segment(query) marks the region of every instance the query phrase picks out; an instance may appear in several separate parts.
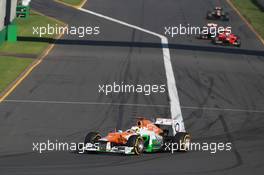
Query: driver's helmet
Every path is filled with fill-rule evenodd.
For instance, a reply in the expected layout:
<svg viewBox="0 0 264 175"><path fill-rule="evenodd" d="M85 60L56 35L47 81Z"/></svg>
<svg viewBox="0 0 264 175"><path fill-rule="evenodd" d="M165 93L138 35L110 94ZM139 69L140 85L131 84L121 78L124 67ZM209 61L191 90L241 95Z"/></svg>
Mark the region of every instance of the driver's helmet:
<svg viewBox="0 0 264 175"><path fill-rule="evenodd" d="M131 130L135 132L139 132L140 128L138 126L134 126L130 128L132 129Z"/></svg>

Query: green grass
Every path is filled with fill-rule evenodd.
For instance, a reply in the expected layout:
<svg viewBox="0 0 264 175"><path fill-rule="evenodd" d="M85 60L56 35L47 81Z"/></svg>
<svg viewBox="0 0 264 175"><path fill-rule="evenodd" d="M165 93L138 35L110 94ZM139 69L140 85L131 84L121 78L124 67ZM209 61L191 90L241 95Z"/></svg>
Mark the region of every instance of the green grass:
<svg viewBox="0 0 264 175"><path fill-rule="evenodd" d="M47 24L49 24L55 26L56 24L61 25L63 23L59 23L50 18L41 15L36 13L32 12L29 18L27 19L23 19L19 18L15 20L16 25L17 23L18 31L18 36L20 36L38 37L37 35L33 35L33 25L34 27L41 26L47 26ZM45 48L49 45L49 43L41 42L26 42L21 41L14 43L10 43L6 42L2 45L0 47L0 52L16 54L36 54L38 55L42 53ZM45 35L42 37L55 37L55 35Z"/></svg>
<svg viewBox="0 0 264 175"><path fill-rule="evenodd" d="M260 35L264 38L264 12L263 12L254 4L252 0L232 0L231 2L235 5L242 14L252 25Z"/></svg>
<svg viewBox="0 0 264 175"><path fill-rule="evenodd" d="M25 54L36 55L36 58L48 47L49 43L41 42L29 42L19 41L14 43L10 43L6 42L0 45L0 54L3 53L12 54L12 57L8 56L0 56L0 93L11 83L32 63L34 59L24 58L19 58L22 56L18 54ZM48 17L41 15L33 11L28 19L23 19L19 18L15 20L18 28L18 36L28 37L39 37L33 34L33 27L42 26L47 26L47 24L54 25L58 24L58 26L63 25L63 24L59 22ZM47 37L54 38L56 35L45 35L42 37Z"/></svg>
<svg viewBox="0 0 264 175"><path fill-rule="evenodd" d="M73 5L77 5L81 4L84 0L58 0L64 2L65 3Z"/></svg>
<svg viewBox="0 0 264 175"><path fill-rule="evenodd" d="M19 74L25 70L28 65L32 63L32 59L24 58L6 57L4 57L0 56L0 92L1 92L12 82L19 76Z"/></svg>

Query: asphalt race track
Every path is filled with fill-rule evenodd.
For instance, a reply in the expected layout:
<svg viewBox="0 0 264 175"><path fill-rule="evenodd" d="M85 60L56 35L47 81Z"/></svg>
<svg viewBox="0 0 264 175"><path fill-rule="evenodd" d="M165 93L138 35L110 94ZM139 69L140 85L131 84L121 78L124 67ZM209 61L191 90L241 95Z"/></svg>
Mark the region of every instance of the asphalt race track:
<svg viewBox="0 0 264 175"><path fill-rule="evenodd" d="M241 48L215 46L207 41L198 40L193 36L184 36L169 38L170 50L173 68L182 109L185 126L195 142L232 142L232 151L220 151L214 154L207 151L191 151L187 153L166 153L144 154L140 156L127 156L107 154L79 154L71 152L46 152L41 154L32 151L32 143L49 139L71 142L79 142L83 140L86 134L91 131L98 131L105 133L116 128L125 129L134 124L135 117L140 116L151 118L158 116L168 118L170 114L168 93L147 95L133 94L106 95L98 93L98 85L122 81L131 84L166 84L166 77L164 68L162 48L151 46L160 44L160 39L154 36L72 8L57 3L51 0L33 0L32 5L33 9L63 21L69 25L80 26L101 26L101 35L82 38L71 36L65 36L58 41L54 49L45 59L0 106L0 175L18 174L33 175L54 174L58 175L73 174L77 175L98 174L149 174L153 175L186 174L261 174L264 170L264 54L264 47L254 34L224 0L222 5L230 13L231 19L228 24L232 26L233 31L241 37L242 43ZM175 26L180 23L187 24L204 25L206 11L211 9L217 4L218 0L89 0L82 8L109 16L160 34L164 34L164 26Z"/></svg>

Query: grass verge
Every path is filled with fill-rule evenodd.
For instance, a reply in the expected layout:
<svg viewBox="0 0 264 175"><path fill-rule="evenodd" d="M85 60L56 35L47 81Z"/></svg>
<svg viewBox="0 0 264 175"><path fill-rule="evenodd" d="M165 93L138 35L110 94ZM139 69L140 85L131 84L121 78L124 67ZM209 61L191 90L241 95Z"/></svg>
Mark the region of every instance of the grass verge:
<svg viewBox="0 0 264 175"><path fill-rule="evenodd" d="M28 19L21 19L19 18L15 20L16 25L17 23L18 31L18 36L29 37L38 37L35 35L33 35L33 27L47 26L47 24L51 24L49 25L54 26L57 24L58 26L63 24L48 17L47 17L33 11ZM1 45L0 48L0 53L7 53L11 52L13 54L34 54L38 55L42 53L45 48L50 44L46 42L30 42L21 41L14 43L10 43L6 42ZM45 35L42 37L50 37L52 38L56 36L54 35Z"/></svg>
<svg viewBox="0 0 264 175"><path fill-rule="evenodd" d="M237 8L241 13L255 29L260 35L264 40L264 12L260 10L260 8L252 1L254 0L231 0L231 1Z"/></svg>
<svg viewBox="0 0 264 175"><path fill-rule="evenodd" d="M40 55L49 47L49 43L45 42L34 42L18 41L14 43L10 43L6 42L0 45L0 93L4 91L6 87L7 88L9 84L16 80L19 75ZM17 25L18 29L18 36L29 37L36 37L36 41L38 39L36 35L33 35L33 27L47 26L47 24L53 25L63 26L64 24L56 20L43 15L33 11L28 19L23 19L19 18L14 20ZM54 38L56 37L55 33L54 35L45 35L42 37L47 37ZM34 59L32 58L24 58L28 54L33 55ZM9 55L11 56L4 56Z"/></svg>
<svg viewBox="0 0 264 175"><path fill-rule="evenodd" d="M31 64L33 59L24 58L8 57L4 57L0 56L0 92L1 92L11 83L20 75L20 73L24 71L29 64Z"/></svg>

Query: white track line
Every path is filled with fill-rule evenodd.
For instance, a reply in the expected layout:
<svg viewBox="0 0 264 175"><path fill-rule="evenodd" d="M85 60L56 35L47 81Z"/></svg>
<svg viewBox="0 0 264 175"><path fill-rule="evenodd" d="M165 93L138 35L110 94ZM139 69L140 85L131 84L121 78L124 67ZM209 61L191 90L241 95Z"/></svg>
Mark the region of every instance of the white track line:
<svg viewBox="0 0 264 175"><path fill-rule="evenodd" d="M51 101L33 100L5 100L2 102L7 103L33 103L38 104L36 103L43 104L48 104L67 105L100 105L119 106L129 106L148 107L153 107L166 108L170 108L170 106L168 105L157 104L157 105L140 104L126 103L108 103L90 102L72 101ZM186 109L196 110L213 111L224 111L235 112L254 113L264 113L264 110L259 110L243 109L225 108L204 107L187 106L181 106L181 108Z"/></svg>
<svg viewBox="0 0 264 175"><path fill-rule="evenodd" d="M185 132L185 128L181 110L178 93L176 85L176 83L172 66L171 62L170 53L168 46L168 39L164 36L159 34L142 28L122 21L103 15L86 9L80 8L78 9L84 12L91 14L96 16L125 26L144 32L155 36L160 38L161 40L162 45L163 49L163 57L166 74L168 91L170 102L171 119L178 121L181 127L180 130L181 132ZM175 125L173 125L173 131L175 131Z"/></svg>

